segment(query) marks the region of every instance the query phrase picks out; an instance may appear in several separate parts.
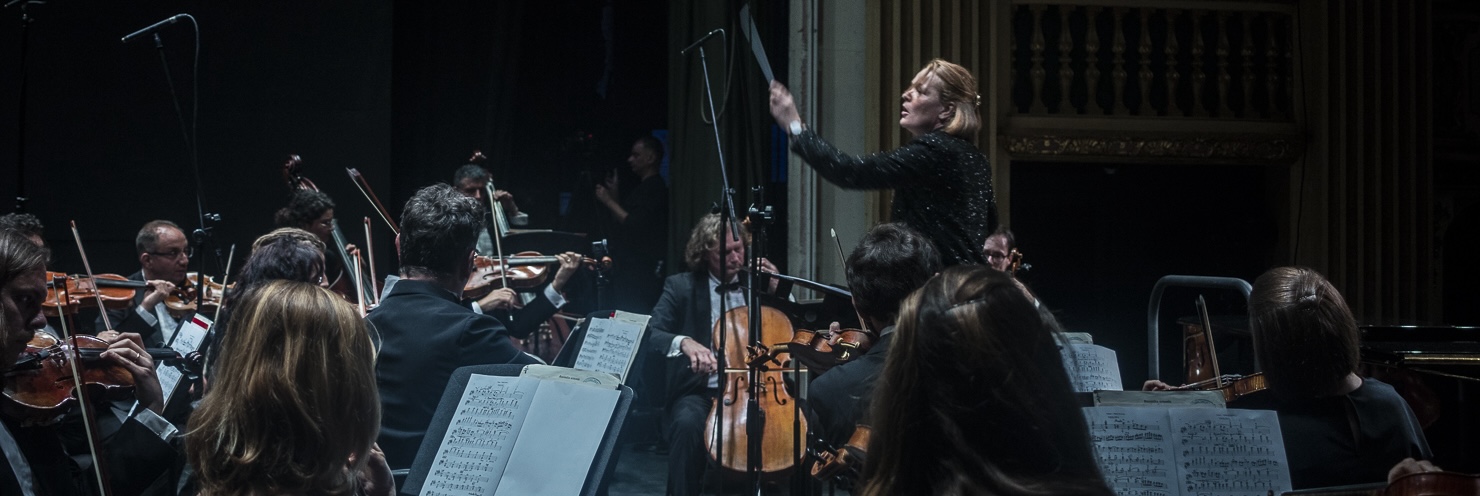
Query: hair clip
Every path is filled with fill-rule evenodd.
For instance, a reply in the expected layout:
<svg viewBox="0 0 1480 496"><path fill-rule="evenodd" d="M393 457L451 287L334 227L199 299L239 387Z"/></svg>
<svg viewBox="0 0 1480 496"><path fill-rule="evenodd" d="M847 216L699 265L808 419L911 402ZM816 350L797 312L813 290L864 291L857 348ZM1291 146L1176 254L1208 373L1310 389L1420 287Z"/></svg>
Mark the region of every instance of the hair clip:
<svg viewBox="0 0 1480 496"><path fill-rule="evenodd" d="M986 303L987 299L984 297L974 299L954 304L947 310L953 310L959 307L983 303Z"/></svg>

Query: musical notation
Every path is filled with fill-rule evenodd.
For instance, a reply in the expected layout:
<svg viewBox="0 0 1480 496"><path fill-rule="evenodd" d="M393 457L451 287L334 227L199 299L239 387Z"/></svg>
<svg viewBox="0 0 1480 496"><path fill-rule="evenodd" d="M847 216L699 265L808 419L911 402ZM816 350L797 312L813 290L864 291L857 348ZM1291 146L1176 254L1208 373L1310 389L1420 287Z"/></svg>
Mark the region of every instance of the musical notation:
<svg viewBox="0 0 1480 496"><path fill-rule="evenodd" d="M528 409L526 398L531 398L539 381L516 377L494 377L474 374L469 380L428 474L423 494L438 494L444 496L477 496L492 493L501 477Z"/></svg>
<svg viewBox="0 0 1480 496"><path fill-rule="evenodd" d="M645 326L625 319L612 319L591 319L575 363L574 368L582 370L611 373L624 381L637 351Z"/></svg>
<svg viewBox="0 0 1480 496"><path fill-rule="evenodd" d="M1059 345L1061 357L1076 392L1091 392L1099 390L1122 390L1123 386L1115 351L1102 346L1085 343L1075 343Z"/></svg>
<svg viewBox="0 0 1480 496"><path fill-rule="evenodd" d="M1156 496L1182 494L1225 496L1261 495L1290 489L1289 474L1276 414L1272 411L1226 410L1210 408L1112 407L1096 407L1084 409L1103 475L1119 495Z"/></svg>

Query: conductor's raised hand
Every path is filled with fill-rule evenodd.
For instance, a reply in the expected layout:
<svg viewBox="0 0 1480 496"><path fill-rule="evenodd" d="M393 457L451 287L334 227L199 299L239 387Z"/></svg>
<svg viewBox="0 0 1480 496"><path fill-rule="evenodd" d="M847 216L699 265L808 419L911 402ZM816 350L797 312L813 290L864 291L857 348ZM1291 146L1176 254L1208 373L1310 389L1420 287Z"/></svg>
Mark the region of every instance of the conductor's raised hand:
<svg viewBox="0 0 1480 496"><path fill-rule="evenodd" d="M776 81L772 81L770 88L770 111L777 124L783 129L788 129L791 122L797 122L801 120L792 96L786 86Z"/></svg>
<svg viewBox="0 0 1480 496"><path fill-rule="evenodd" d="M706 375L711 374L717 371L717 362L713 352L707 347L690 338L684 338L680 344L680 351L689 359L690 363L689 367L694 373Z"/></svg>

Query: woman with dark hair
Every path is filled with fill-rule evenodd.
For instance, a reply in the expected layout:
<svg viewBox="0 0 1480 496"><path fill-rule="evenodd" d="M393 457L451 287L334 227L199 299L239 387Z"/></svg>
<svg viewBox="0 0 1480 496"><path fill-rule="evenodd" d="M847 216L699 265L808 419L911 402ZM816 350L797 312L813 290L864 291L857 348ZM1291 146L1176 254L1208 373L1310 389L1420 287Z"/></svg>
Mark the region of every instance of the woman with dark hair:
<svg viewBox="0 0 1480 496"><path fill-rule="evenodd" d="M863 495L1072 494L1109 495L1110 491L1101 477L1084 418L1075 400L1051 331L1028 295L1009 276L984 266L961 266L945 269L902 303L894 338L875 395L870 416L873 432L864 474Z"/></svg>
<svg viewBox="0 0 1480 496"><path fill-rule="evenodd" d="M907 145L892 151L860 156L848 156L804 126L789 90L778 82L771 83L770 110L777 124L791 133L791 149L828 181L846 189L893 189L892 219L919 231L934 242L946 266L985 263L981 250L986 236L997 228L998 221L988 161L970 141L982 124L977 109L981 102L975 77L962 66L936 58L919 71L901 97L903 101L899 125L914 137Z"/></svg>
<svg viewBox="0 0 1480 496"><path fill-rule="evenodd" d="M276 212L274 220L278 228L297 228L312 234L323 244L319 250L328 253L327 247L335 246L335 256L326 259L325 270L328 287L348 300L355 301L356 293L353 275L348 267L353 267L353 258L359 251L353 243L345 243L343 252L339 251L334 237L335 221L335 204L329 196L319 191L305 190L295 190L290 194L288 204Z"/></svg>
<svg viewBox="0 0 1480 496"><path fill-rule="evenodd" d="M215 324L200 346L207 358L207 376L212 375L220 354L222 338L228 331L231 315L237 298L253 289L275 280L287 280L310 283L326 287L325 272L324 244L313 234L298 228L280 228L258 238L253 242L253 250L246 261L232 290L227 291L216 317Z"/></svg>
<svg viewBox="0 0 1480 496"><path fill-rule="evenodd" d="M1291 483L1297 489L1386 481L1389 468L1406 458L1427 459L1433 457L1417 419L1407 403L1387 383L1357 376L1359 335L1355 320L1342 295L1319 272L1303 267L1279 267L1266 272L1255 281L1250 298L1249 311L1255 351L1268 382L1270 394L1252 396L1237 407L1277 410L1291 471Z"/></svg>
<svg viewBox="0 0 1480 496"><path fill-rule="evenodd" d="M226 347L232 350L219 365L219 381L214 382L191 419L184 447L201 495L311 494L318 495L364 493L393 494L389 469L374 443L379 430L380 408L375 375L375 353L365 322L354 308L326 289L302 282L276 280L251 289L242 297L233 321L234 331L224 337Z"/></svg>

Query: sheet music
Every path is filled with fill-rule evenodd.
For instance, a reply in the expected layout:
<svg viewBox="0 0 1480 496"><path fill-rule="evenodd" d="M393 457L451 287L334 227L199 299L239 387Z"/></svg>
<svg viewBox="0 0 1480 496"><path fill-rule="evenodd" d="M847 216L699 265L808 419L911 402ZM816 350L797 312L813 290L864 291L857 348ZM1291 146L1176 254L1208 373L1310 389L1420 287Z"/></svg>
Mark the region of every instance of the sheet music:
<svg viewBox="0 0 1480 496"><path fill-rule="evenodd" d="M601 319L591 319L573 369L610 373L625 381L638 349L645 327L647 316L628 314L623 318ZM641 317L640 323L636 323L632 316Z"/></svg>
<svg viewBox="0 0 1480 496"><path fill-rule="evenodd" d="M1116 493L1123 496L1169 496L1183 494L1218 496L1262 496L1272 490L1277 494L1291 489L1285 451L1275 412L1262 410L1228 410L1208 408L1118 407L1091 407L1084 410L1103 475Z"/></svg>
<svg viewBox="0 0 1480 496"><path fill-rule="evenodd" d="M1084 408L1084 411L1103 476L1117 494L1123 496L1170 496L1179 494L1175 450L1166 408L1098 407Z"/></svg>
<svg viewBox="0 0 1480 496"><path fill-rule="evenodd" d="M1109 390L1118 391L1124 389L1115 351L1102 346L1091 344L1072 343L1067 345L1060 344L1059 348L1064 362L1065 369L1069 374L1072 384L1077 392L1091 392L1099 390Z"/></svg>
<svg viewBox="0 0 1480 496"><path fill-rule="evenodd" d="M1182 482L1188 493L1224 496L1239 495L1264 495L1272 490L1276 495L1292 489L1285 450L1276 412L1268 410L1222 410L1198 408L1168 408L1171 424L1178 427L1180 465L1184 470Z"/></svg>
<svg viewBox="0 0 1480 496"><path fill-rule="evenodd" d="M514 444L513 451L495 496L574 495L579 494L605 434L620 394L618 390L568 382L543 381L536 392L518 440Z"/></svg>
<svg viewBox="0 0 1480 496"><path fill-rule="evenodd" d="M540 381L534 378L475 375L470 377L422 487L423 496L481 496L495 494L523 426Z"/></svg>
<svg viewBox="0 0 1480 496"><path fill-rule="evenodd" d="M189 321L182 324L169 347L182 355L187 355L192 352L197 351L208 329L212 324L211 320L198 314ZM183 377L182 371L173 366L166 366L161 363L156 365L156 374L165 395L165 404L168 404L175 390Z"/></svg>

